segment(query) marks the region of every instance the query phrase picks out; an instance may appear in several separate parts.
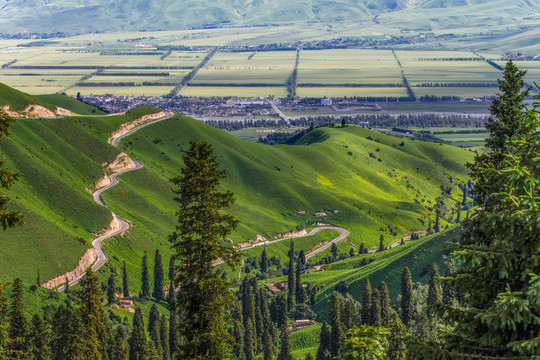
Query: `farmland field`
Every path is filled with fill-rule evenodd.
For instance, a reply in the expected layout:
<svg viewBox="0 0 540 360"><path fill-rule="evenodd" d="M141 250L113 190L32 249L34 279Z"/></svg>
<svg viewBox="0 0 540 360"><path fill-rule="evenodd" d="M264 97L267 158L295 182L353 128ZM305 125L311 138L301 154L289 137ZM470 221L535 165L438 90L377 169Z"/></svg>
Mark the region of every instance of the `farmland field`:
<svg viewBox="0 0 540 360"><path fill-rule="evenodd" d="M297 95L301 97L323 97L325 96L332 97L356 96L361 97L407 97L407 92L405 87L299 87L297 90Z"/></svg>
<svg viewBox="0 0 540 360"><path fill-rule="evenodd" d="M74 87L68 90L66 94L71 96L76 95L79 91L82 95L99 94L123 95L132 96L161 96L170 92L174 87L172 86L131 86L127 87L117 86L111 87Z"/></svg>
<svg viewBox="0 0 540 360"><path fill-rule="evenodd" d="M285 97L287 94L287 89L284 87L231 87L189 86L180 94L186 96L214 97L218 96L223 97L233 96L244 97L267 97L270 95L280 97Z"/></svg>

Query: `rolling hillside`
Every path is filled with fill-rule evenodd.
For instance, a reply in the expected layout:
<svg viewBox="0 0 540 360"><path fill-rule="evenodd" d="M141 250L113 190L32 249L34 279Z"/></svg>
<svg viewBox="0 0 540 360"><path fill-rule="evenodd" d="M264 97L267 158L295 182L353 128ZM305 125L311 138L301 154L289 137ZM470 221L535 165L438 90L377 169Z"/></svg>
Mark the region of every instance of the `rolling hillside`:
<svg viewBox="0 0 540 360"><path fill-rule="evenodd" d="M138 30L162 30L208 26L219 24L248 25L279 24L310 21L331 23L349 21L368 20L386 13L383 22L401 22L412 16L417 22L428 18L434 25L441 21L449 25L452 18L455 26L457 16L465 21L471 17L481 17L495 24L503 17L510 23L519 24L519 19L539 12L540 6L535 0L499 0L495 1L477 0L364 0L360 1L342 0L327 2L319 0L303 0L294 2L261 0L254 1L238 0L231 0L216 2L184 0L180 1L150 1L134 0L118 2L95 0L80 2L69 0L37 0L33 1L15 0L0 0L0 32L55 32Z"/></svg>
<svg viewBox="0 0 540 360"><path fill-rule="evenodd" d="M111 219L110 210L130 221L133 227L124 234L106 242L105 249L110 260L106 263L117 267L126 258L131 272L138 274L142 252L159 248L166 254L171 253L167 238L175 226L174 208L168 179L178 174L182 165L182 152L191 138L204 138L214 146L220 162L227 171L228 178L223 187L234 191L237 201L230 211L242 221L232 240L242 243L260 233L268 238L317 221L329 222L350 230L350 244L376 245L382 233L387 243L412 229L423 229L442 185L452 188L455 201L462 197L457 185L466 178L465 161L472 159L473 153L449 146L400 139L359 127L316 129L302 138L294 145L269 146L248 142L189 118L179 116L145 128L123 140L118 150L107 143L107 138L120 124L157 110L138 108L124 116L104 117L78 117L49 120L19 120L12 126L12 134L0 144L0 148L7 158L6 165L21 172L23 179L11 190L12 204L27 214L27 225L4 233L0 261L5 264L0 271L0 279L16 276L32 281L39 267L44 281L72 269L90 243L91 233L107 227ZM85 189L103 175L102 164L113 160L121 150L145 165L142 169L122 175L120 184L102 195L109 209L98 207ZM323 209L340 211L321 218L314 217L313 213ZM30 266L20 261L20 257L31 258ZM294 215L299 211L306 211L304 215Z"/></svg>

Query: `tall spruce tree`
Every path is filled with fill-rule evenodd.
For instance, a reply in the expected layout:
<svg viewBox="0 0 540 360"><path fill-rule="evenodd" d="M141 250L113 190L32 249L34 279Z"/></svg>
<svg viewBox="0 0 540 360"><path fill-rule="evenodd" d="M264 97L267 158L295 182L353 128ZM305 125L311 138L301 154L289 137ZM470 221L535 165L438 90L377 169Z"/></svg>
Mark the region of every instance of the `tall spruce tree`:
<svg viewBox="0 0 540 360"><path fill-rule="evenodd" d="M165 283L163 265L162 261L162 257L158 249L155 251L154 272L154 285L153 294L152 294L155 299L159 301L164 300L164 289Z"/></svg>
<svg viewBox="0 0 540 360"><path fill-rule="evenodd" d="M146 251L145 250L142 260L142 273L141 277L142 283L141 290L141 294L143 298L147 298L150 297L150 277L148 267L148 259L147 261L148 255Z"/></svg>
<svg viewBox="0 0 540 360"><path fill-rule="evenodd" d="M343 304L341 316L342 322L345 330L348 330L354 326L359 325L360 321L360 317L357 309L356 302L350 295L345 298Z"/></svg>
<svg viewBox="0 0 540 360"><path fill-rule="evenodd" d="M103 308L101 298L102 292L98 277L95 274L90 267L86 269L86 275L80 280L81 289L80 293L81 305L76 311L80 317L82 326L81 343L85 352L89 357L97 360L108 358L108 352L112 334L109 333Z"/></svg>
<svg viewBox="0 0 540 360"><path fill-rule="evenodd" d="M158 331L159 333L159 323L161 316L157 307L156 304L153 304L150 310L149 316L148 319L148 331L151 339L153 339L153 332Z"/></svg>
<svg viewBox="0 0 540 360"><path fill-rule="evenodd" d="M289 330L285 327L282 331L281 338L281 344L280 351L278 355L277 360L294 360L294 357L292 355L292 346L289 334Z"/></svg>
<svg viewBox="0 0 540 360"><path fill-rule="evenodd" d="M134 316L133 321L133 328L129 343L130 347L129 354L129 360L146 360L147 357L148 347L147 339L144 326L143 316L140 308L136 307Z"/></svg>
<svg viewBox="0 0 540 360"><path fill-rule="evenodd" d="M345 331L341 317L343 303L342 296L337 292L333 292L330 299L329 303L330 313L331 337L332 338L331 345L331 354L333 358L339 358L342 354L345 338Z"/></svg>
<svg viewBox="0 0 540 360"><path fill-rule="evenodd" d="M380 294L378 289L374 289L371 300L370 313L370 320L368 325L379 327L382 325L381 318L381 305Z"/></svg>
<svg viewBox="0 0 540 360"><path fill-rule="evenodd" d="M439 210L436 210L436 216L435 223L433 227L433 231L436 233L440 232L440 219Z"/></svg>
<svg viewBox="0 0 540 360"><path fill-rule="evenodd" d="M175 291L174 284L172 281L169 285L169 288L167 296L167 301L170 307L172 307L174 304L176 300L176 295Z"/></svg>
<svg viewBox="0 0 540 360"><path fill-rule="evenodd" d="M124 259L122 270L122 277L123 293L123 297L125 298L130 296L129 287L128 273L127 270L126 262Z"/></svg>
<svg viewBox="0 0 540 360"><path fill-rule="evenodd" d="M52 335L51 346L53 359L58 360L65 360L80 359L84 358L84 349L81 340L83 330L81 320L78 313L66 306L61 305L55 312L52 318Z"/></svg>
<svg viewBox="0 0 540 360"><path fill-rule="evenodd" d="M20 278L16 278L13 283L13 291L10 300L10 304L8 310L8 320L9 324L8 329L8 335L12 342L9 347L10 350L16 352L27 352L27 347L26 338L28 334L28 322L25 315L24 308L24 292L22 280Z"/></svg>
<svg viewBox="0 0 540 360"><path fill-rule="evenodd" d="M169 351L170 357L173 358L177 348L180 342L180 339L178 331L178 316L176 312L177 311L171 311L169 318Z"/></svg>
<svg viewBox="0 0 540 360"><path fill-rule="evenodd" d="M401 280L401 305L402 320L405 325L408 325L413 316L414 309L413 294L413 290L412 277L409 268L405 267L402 273Z"/></svg>
<svg viewBox="0 0 540 360"><path fill-rule="evenodd" d="M463 222L465 230L459 243L452 245L454 252L452 256L458 260L459 267L442 280L452 289L462 296L463 307L443 306L438 310L446 323L455 325L442 343L424 342L411 340L408 346L411 355L418 359L429 359L443 357L450 359L529 359L537 357L540 352L540 328L537 321L540 308L538 297L540 290L540 267L537 260L540 256L540 202L537 197L540 192L540 120L537 112L523 109L523 100L528 91L523 91L523 74L510 61L505 68L503 80L499 81L500 89L497 100L492 103L491 112L497 118L491 120L487 127L490 132L486 145L491 151L486 154L476 156L474 163L469 165L471 177L475 183L476 202L483 209L474 213L469 220Z"/></svg>
<svg viewBox="0 0 540 360"><path fill-rule="evenodd" d="M307 298L305 290L302 284L301 276L303 268L303 267L300 255L298 257L296 265L296 269L295 282L296 280L295 289L296 303L298 304L302 304L306 302Z"/></svg>
<svg viewBox="0 0 540 360"><path fill-rule="evenodd" d="M232 349L233 338L227 329L231 318L231 310L238 300L230 291L231 284L213 271L213 264L220 259L230 266L235 266L239 261L239 255L236 249L226 242L226 238L236 227L238 222L233 216L223 213L223 209L229 208L234 201L232 192L219 192L218 187L221 180L225 178L225 171L220 168L212 147L206 141L190 140L190 147L185 153L183 158L185 166L178 177L170 180L174 185L175 200L179 207L177 214L178 224L175 231L170 238L174 241L175 257L177 261L177 276L175 280L182 290L178 295L178 301L181 305L182 321L179 327L184 342L179 346L179 357L193 359L223 359Z"/></svg>
<svg viewBox="0 0 540 360"><path fill-rule="evenodd" d="M316 360L330 360L330 352L331 348L332 338L331 332L326 321L324 321L321 330L319 340L319 346L316 355Z"/></svg>
<svg viewBox="0 0 540 360"><path fill-rule="evenodd" d="M295 274L294 269L295 271L294 262L295 252L294 247L294 243L291 239L290 243L289 256L288 274L287 283L288 287L287 298L287 309L289 312L293 310L294 304L293 297L295 293Z"/></svg>
<svg viewBox="0 0 540 360"><path fill-rule="evenodd" d="M399 318L398 314L392 308L390 315L388 324L386 326L391 334L388 335L389 347L388 345L387 360L406 360L406 353L405 336L407 332L407 328L405 326Z"/></svg>
<svg viewBox="0 0 540 360"><path fill-rule="evenodd" d="M123 325L121 325L116 327L114 331L114 335L110 353L109 360L129 360L129 349L127 341L127 337L126 330Z"/></svg>
<svg viewBox="0 0 540 360"><path fill-rule="evenodd" d="M50 342L51 336L49 326L46 322L45 323L39 314L34 314L34 315L30 323L28 335L28 347L30 355L30 359L35 360L49 360L51 357Z"/></svg>
<svg viewBox="0 0 540 360"><path fill-rule="evenodd" d="M365 248L364 243L361 243L360 247L359 248L358 254L361 255L365 254L366 253L366 249Z"/></svg>
<svg viewBox="0 0 540 360"><path fill-rule="evenodd" d="M242 319L242 315L239 307L235 307L232 314L233 326L232 332L234 339L234 343L232 351L233 356L237 360L245 360L245 356L244 349L245 347L244 342L245 334L245 330Z"/></svg>
<svg viewBox="0 0 540 360"><path fill-rule="evenodd" d="M268 270L268 259L267 257L266 244L263 248L262 255L261 253L260 267L261 273L265 274Z"/></svg>
<svg viewBox="0 0 540 360"><path fill-rule="evenodd" d="M393 310L392 309L390 303L390 297L388 288L385 282L383 280L377 288L379 292L380 307L381 317L381 326L387 327L390 321L391 314Z"/></svg>
<svg viewBox="0 0 540 360"><path fill-rule="evenodd" d="M162 359L164 360L168 360L170 358L169 337L168 319L167 319L166 315L162 315L160 323L160 334Z"/></svg>
<svg viewBox="0 0 540 360"><path fill-rule="evenodd" d="M116 301L115 296L116 291L116 287L115 274L113 270L110 275L108 280L107 287L107 298L108 304L112 304Z"/></svg>
<svg viewBox="0 0 540 360"><path fill-rule="evenodd" d="M246 360L253 360L256 358L257 352L256 335L255 330L255 326L253 322L253 317L248 317L246 322L244 338L244 352Z"/></svg>
<svg viewBox="0 0 540 360"><path fill-rule="evenodd" d="M434 317L434 305L435 305L442 301L442 288L440 283L438 279L439 275L438 268L435 262L430 267L430 278L428 286L428 294L426 302L428 307L428 314L430 318Z"/></svg>
<svg viewBox="0 0 540 360"><path fill-rule="evenodd" d="M263 344L264 360L273 360L275 352L273 340L273 338L271 334L269 329L265 327L264 329Z"/></svg>
<svg viewBox="0 0 540 360"><path fill-rule="evenodd" d="M169 264L168 275L169 280L172 282L174 282L175 274L176 274L175 265L175 260L174 256L171 256Z"/></svg>
<svg viewBox="0 0 540 360"><path fill-rule="evenodd" d="M380 239L379 247L378 251L380 252L385 250L384 241L384 235L381 234L380 238L379 241Z"/></svg>
<svg viewBox="0 0 540 360"><path fill-rule="evenodd" d="M371 307L372 301L372 295L373 293L369 278L366 278L364 285L362 299L362 305L361 322L364 324L369 324L370 320Z"/></svg>

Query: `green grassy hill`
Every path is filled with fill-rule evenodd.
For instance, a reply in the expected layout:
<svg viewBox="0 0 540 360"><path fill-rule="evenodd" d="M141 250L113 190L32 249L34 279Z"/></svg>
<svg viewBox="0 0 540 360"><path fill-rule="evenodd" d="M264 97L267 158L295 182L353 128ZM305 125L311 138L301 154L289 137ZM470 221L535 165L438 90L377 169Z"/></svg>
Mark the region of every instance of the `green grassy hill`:
<svg viewBox="0 0 540 360"><path fill-rule="evenodd" d="M0 144L0 150L7 156L6 165L21 172L23 177L10 193L13 205L27 215L27 225L4 233L0 261L5 265L0 270L0 280L20 276L26 281L33 281L39 267L44 281L73 268L90 241L90 233L106 227L110 221L110 210L130 221L133 227L124 234L104 242L105 249L110 259L106 264L118 268L125 259L133 278L134 291L139 287L140 261L143 251L162 250L166 264L170 253L170 244L167 240L176 223L169 179L180 173L183 152L191 138L205 139L212 144L228 177L221 187L234 191L237 200L230 211L242 221L238 229L231 237L237 243L261 234L270 239L277 235L321 220L346 228L351 232L349 246L376 245L381 234L389 242L410 230L424 229L442 185L453 190L449 203L461 200L461 193L457 185L466 178L465 162L472 159L474 153L450 146L400 139L371 130L353 126L342 128L319 128L303 137L294 145L270 146L248 142L192 119L180 116L149 126L121 141L120 148L116 149L107 143L108 135L122 123L155 110L142 108L120 117L69 117L51 120L19 120L12 126L12 134ZM102 162L113 160L120 151L145 164L141 170L122 175L120 184L102 195L109 209L97 206L85 188L103 175ZM340 211L321 218L314 217L313 213L323 209ZM294 215L299 211L306 211L305 215ZM21 257L33 261L21 262Z"/></svg>
<svg viewBox="0 0 540 360"><path fill-rule="evenodd" d="M29 105L39 105L44 107L52 111L55 111L56 106L46 102L43 100L35 96L29 95L25 93L8 86L0 82L0 107L7 105L10 107L10 110L17 111L23 110Z"/></svg>
<svg viewBox="0 0 540 360"><path fill-rule="evenodd" d="M50 94L48 95L41 95L35 96L38 98L48 103L68 110L81 115L101 115L106 114L100 110L93 106L89 105L65 95L59 94Z"/></svg>

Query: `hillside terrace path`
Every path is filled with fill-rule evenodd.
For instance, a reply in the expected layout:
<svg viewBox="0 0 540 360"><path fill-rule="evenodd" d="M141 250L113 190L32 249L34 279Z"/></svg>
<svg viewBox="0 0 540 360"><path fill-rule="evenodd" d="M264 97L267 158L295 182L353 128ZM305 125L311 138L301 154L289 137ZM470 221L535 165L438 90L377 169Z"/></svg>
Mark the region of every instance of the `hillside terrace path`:
<svg viewBox="0 0 540 360"><path fill-rule="evenodd" d="M104 264L107 259L107 257L102 247L102 242L107 239L124 232L131 226L128 221L116 216L113 211L113 217L120 223L120 228L105 235L99 237L92 242L92 246L95 248L98 257L96 262L92 266L92 271L96 271ZM119 182L118 176L127 172L137 170L143 167L142 163L134 160L135 167L130 169L115 173L110 176L111 180L110 184L100 189L93 193L94 202L102 206L106 206L101 198L101 194L105 191L117 185ZM134 133L135 132L145 127L170 118L175 114L170 112L164 117L139 126L122 135L118 136L113 139L112 144L114 147L118 147L119 140ZM83 273L75 279L69 282L69 286L75 285L84 277L85 273ZM62 292L66 286L62 286L57 289L58 292ZM122 115L122 113L118 114L112 114L115 115Z"/></svg>

